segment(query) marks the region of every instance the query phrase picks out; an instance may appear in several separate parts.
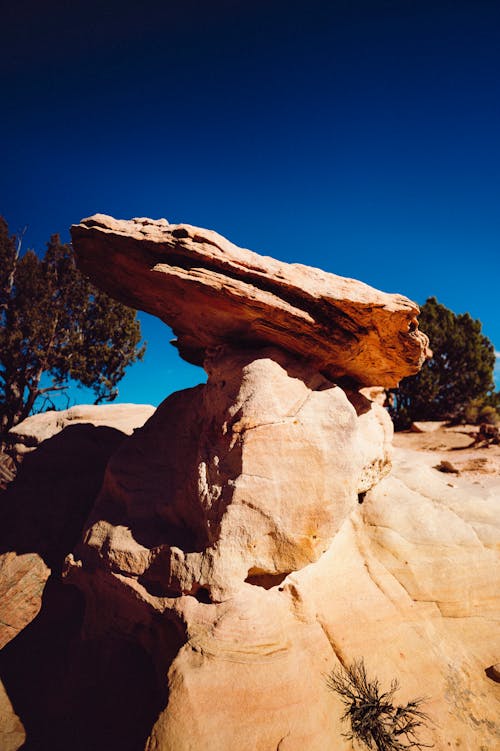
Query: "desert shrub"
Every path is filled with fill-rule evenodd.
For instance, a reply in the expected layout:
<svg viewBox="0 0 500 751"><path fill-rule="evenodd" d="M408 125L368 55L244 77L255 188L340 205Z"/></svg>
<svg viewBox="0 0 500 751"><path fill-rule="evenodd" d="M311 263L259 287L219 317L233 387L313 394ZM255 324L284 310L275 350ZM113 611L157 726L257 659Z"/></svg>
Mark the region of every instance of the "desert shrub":
<svg viewBox="0 0 500 751"><path fill-rule="evenodd" d="M478 424L485 423L495 425L500 421L500 416L496 407L491 404L486 404L482 399L476 399L467 404L464 410L463 417L463 421L469 424Z"/></svg>
<svg viewBox="0 0 500 751"><path fill-rule="evenodd" d="M479 413L481 408L482 402L480 399L470 401L465 407L463 415L464 422L470 424L476 424L478 421Z"/></svg>
<svg viewBox="0 0 500 751"><path fill-rule="evenodd" d="M404 751L408 749L420 749L433 747L418 741L418 733L428 725L429 717L420 709L423 699L416 699L404 705L395 705L392 700L399 687L397 680L393 680L388 691L381 694L378 679L368 680L364 663L361 659L348 667L332 671L327 680L328 688L339 695L345 709L342 720L350 722L350 730L342 735L346 738L363 744L366 748L381 751Z"/></svg>
<svg viewBox="0 0 500 751"><path fill-rule="evenodd" d="M114 400L118 394L117 385L123 377L128 366L143 358L145 347L140 345L141 332L135 311L112 299L92 285L76 266L76 258L71 244L62 244L58 235L52 235L43 258L30 249L22 255L20 240L9 235L7 222L0 216L0 444L8 431L32 413L55 407L50 395L66 390L71 381L94 390L95 404Z"/></svg>
<svg viewBox="0 0 500 751"><path fill-rule="evenodd" d="M499 413L493 406L487 405L482 407L479 411L477 423L478 422L479 424L484 423L494 425L498 424L499 420Z"/></svg>

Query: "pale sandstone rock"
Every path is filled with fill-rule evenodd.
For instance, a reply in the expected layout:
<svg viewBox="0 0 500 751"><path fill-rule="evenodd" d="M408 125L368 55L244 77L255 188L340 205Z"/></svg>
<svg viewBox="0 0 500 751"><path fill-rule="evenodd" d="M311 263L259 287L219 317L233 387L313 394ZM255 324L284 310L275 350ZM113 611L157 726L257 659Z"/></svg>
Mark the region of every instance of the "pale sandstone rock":
<svg viewBox="0 0 500 751"><path fill-rule="evenodd" d="M439 473L415 460L413 453L397 452L394 473L371 488L353 509L321 557L281 580L272 578L240 583L223 602L204 602L191 595L169 597L152 589L137 575L106 571L102 563L92 571L84 562L70 562L69 577L88 593L87 627L89 634L112 628L136 633L159 665L159 681L167 675L170 696L151 733L147 751L233 750L235 746L244 750L281 748L295 751L333 747L345 751L352 747L341 736L341 703L325 688L325 674L334 667L363 656L370 676L379 677L383 689L396 676L402 685L396 700L404 702L419 696L428 697L425 707L433 721L421 738L438 750L495 751L500 739L498 687L484 670L497 662L500 651L498 582L500 571L500 481L490 491L459 478L453 490ZM171 653L160 636L176 623ZM142 550L132 536L129 541L129 564ZM234 552L238 554L239 531L235 529ZM111 612L103 603L115 603ZM164 618L164 632L157 618Z"/></svg>
<svg viewBox="0 0 500 751"><path fill-rule="evenodd" d="M81 424L112 427L128 435L132 433L135 428L142 426L147 419L153 414L155 408L150 405L122 404L110 404L108 405L77 405L65 410L40 413L27 418L9 431L9 438L11 443L15 444L17 453L23 454L70 426Z"/></svg>
<svg viewBox="0 0 500 751"><path fill-rule="evenodd" d="M417 421L412 423L410 427L410 431L417 433L424 433L433 432L441 429L446 425L446 421L433 421L430 420L426 421Z"/></svg>
<svg viewBox="0 0 500 751"><path fill-rule="evenodd" d="M376 403L383 407L386 403L387 399L386 391L383 387L375 386L370 387L364 387L359 390L361 394L371 401Z"/></svg>
<svg viewBox="0 0 500 751"><path fill-rule="evenodd" d="M398 677L401 703L423 695L432 723L420 739L440 751L496 751L500 743L498 686L491 677L500 655L498 582L500 549L500 481L484 489L459 477L451 488L446 477L408 453L396 452L394 472L390 476L392 428L375 392L360 393L352 385L389 385L419 364L426 342L407 326L416 311L412 304L305 267L288 266L234 247L215 233L148 220L121 222L97 215L72 229L81 264L98 284L123 300L158 314L175 329L183 356L205 364L208 384L170 396L143 427L123 443L112 458L82 540L66 563L66 577L86 594L84 636L97 640L114 634L136 643L151 656L163 703L146 744L147 751L321 751L326 748L348 751L353 745L342 737L342 703L326 689L327 672L363 657L370 678L380 678L382 690ZM349 377L341 389L336 378Z"/></svg>
<svg viewBox="0 0 500 751"><path fill-rule="evenodd" d="M357 281L298 264L289 264L237 247L215 232L187 225L171 225L165 220L135 219L123 222L98 213L71 228L72 239L80 268L92 277L95 283L114 297L127 304L158 316L174 329L180 354L190 362L202 365L208 351L215 346L235 343L241 347L259 347L270 344L308 359L331 379L348 378L358 385L395 387L402 377L416 373L428 353L428 338L417 329L418 306L403 296L383 293Z"/></svg>
<svg viewBox="0 0 500 751"><path fill-rule="evenodd" d="M0 649L19 633L39 612L41 605L41 600L44 587L50 573L50 569L45 564L42 558L35 553L29 553L18 555L13 550L0 555Z"/></svg>
<svg viewBox="0 0 500 751"><path fill-rule="evenodd" d="M250 354L220 351L206 363L209 376L207 385L173 395L159 409L150 422L119 450L110 463L81 555L88 557L93 550L111 571L153 580L167 593L191 593L204 586L214 599L223 599L248 577L282 577L316 560L324 552L359 497L381 478L390 468L389 450L392 426L384 411L358 394L349 399L339 387L275 349Z"/></svg>
<svg viewBox="0 0 500 751"><path fill-rule="evenodd" d="M15 713L9 698L1 681L0 682L0 748L3 751L18 751L23 745L26 739L26 734L19 718Z"/></svg>

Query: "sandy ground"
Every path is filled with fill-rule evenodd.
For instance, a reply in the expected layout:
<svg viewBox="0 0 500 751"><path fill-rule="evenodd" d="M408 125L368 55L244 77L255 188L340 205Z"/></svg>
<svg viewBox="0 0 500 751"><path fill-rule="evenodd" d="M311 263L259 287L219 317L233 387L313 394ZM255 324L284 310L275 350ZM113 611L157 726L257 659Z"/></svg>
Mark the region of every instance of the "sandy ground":
<svg viewBox="0 0 500 751"><path fill-rule="evenodd" d="M441 422L424 426L432 429L425 432L418 432L406 431L395 433L393 444L397 450L402 449L416 453L415 460L437 468L444 463L444 469L449 464L448 471L449 481L452 485L455 478L460 476L484 486L500 485L500 445L491 445L487 447L473 447L474 439L477 427L470 425L447 428Z"/></svg>

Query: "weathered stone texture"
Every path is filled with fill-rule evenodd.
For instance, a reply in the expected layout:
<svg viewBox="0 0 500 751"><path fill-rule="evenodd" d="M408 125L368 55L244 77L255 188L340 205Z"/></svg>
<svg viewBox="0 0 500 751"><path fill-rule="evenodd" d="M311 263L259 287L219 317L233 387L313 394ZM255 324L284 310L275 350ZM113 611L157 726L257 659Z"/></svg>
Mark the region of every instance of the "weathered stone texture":
<svg viewBox="0 0 500 751"><path fill-rule="evenodd" d="M289 264L237 247L216 232L187 225L170 224L165 220L136 219L125 221L99 214L72 226L71 231L79 265L102 288L125 303L158 316L174 330L181 355L188 361L202 365L208 350L221 344L255 348L270 344L309 360L331 379L348 379L359 385L394 387L402 377L416 373L427 355L427 337L417 329L418 306L405 297L378 291L360 282L299 264Z"/></svg>

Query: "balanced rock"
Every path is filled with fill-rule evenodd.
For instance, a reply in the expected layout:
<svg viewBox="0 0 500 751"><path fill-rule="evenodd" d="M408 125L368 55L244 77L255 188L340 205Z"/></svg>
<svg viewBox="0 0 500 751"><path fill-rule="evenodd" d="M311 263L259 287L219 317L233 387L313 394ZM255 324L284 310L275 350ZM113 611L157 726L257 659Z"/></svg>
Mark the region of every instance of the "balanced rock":
<svg viewBox="0 0 500 751"><path fill-rule="evenodd" d="M402 686L394 701L402 704L424 694L431 722L417 739L437 750L493 751L499 746L498 687L491 668L500 660L498 576L500 539L498 487L489 492L458 477L454 488L430 466L422 469L411 455L391 453L392 426L376 386L395 386L400 378L417 371L427 351L427 339L416 326L417 306L402 296L384 294L362 284L302 266L283 264L236 247L213 232L146 219L122 222L98 215L72 228L77 261L95 283L122 301L156 314L175 330L181 355L208 371L208 383L171 395L134 434L117 442L81 536L64 565L64 578L82 593L85 603L80 643L72 631L67 654L79 644L76 662L85 677L60 680L64 727L78 733L62 735L43 714L43 733L53 731L51 749L64 738L66 747L112 751L295 751L352 748L340 699L326 689L327 672L363 658L370 681L378 679L384 692L396 677ZM102 664L102 672L92 684L87 675ZM18 660L12 650L9 686ZM25 459L34 462L44 443Z"/></svg>
<svg viewBox="0 0 500 751"><path fill-rule="evenodd" d="M100 214L86 219L70 228L80 267L96 284L118 300L159 317L174 329L180 354L189 361L202 366L208 350L221 345L254 348L272 345L306 359L332 380L345 379L358 385L394 387L402 377L416 373L427 355L428 338L417 329L418 306L405 297L381 292L359 282L298 264L287 264L236 246L215 232L183 224L170 224L165 220L136 219L124 221Z"/></svg>
<svg viewBox="0 0 500 751"><path fill-rule="evenodd" d="M491 635L500 609L494 588L499 532L493 497L474 515L478 501L471 489L454 493L432 468L422 482L410 466L400 464L397 476L390 476L392 425L382 405L381 386L395 386L401 377L416 372L427 353L427 338L416 328L417 307L404 297L381 293L360 283L298 265L284 264L238 248L213 232L144 219L122 222L98 215L71 229L79 264L98 285L122 301L158 315L175 330L181 355L208 371L207 384L171 395L141 429L121 444L107 466L104 481L81 540L66 563L66 578L86 595L84 634L93 639L119 634L141 646L155 667L162 706L146 743L147 751L250 751L348 749L340 701L326 690L325 675L334 667L364 657L370 677L379 678L384 688L396 677L402 682L402 702L427 694L433 722L420 740L439 748L492 749L498 739L493 692L497 688L484 669L498 661L499 641ZM475 629L481 629L480 645L475 643Z"/></svg>

